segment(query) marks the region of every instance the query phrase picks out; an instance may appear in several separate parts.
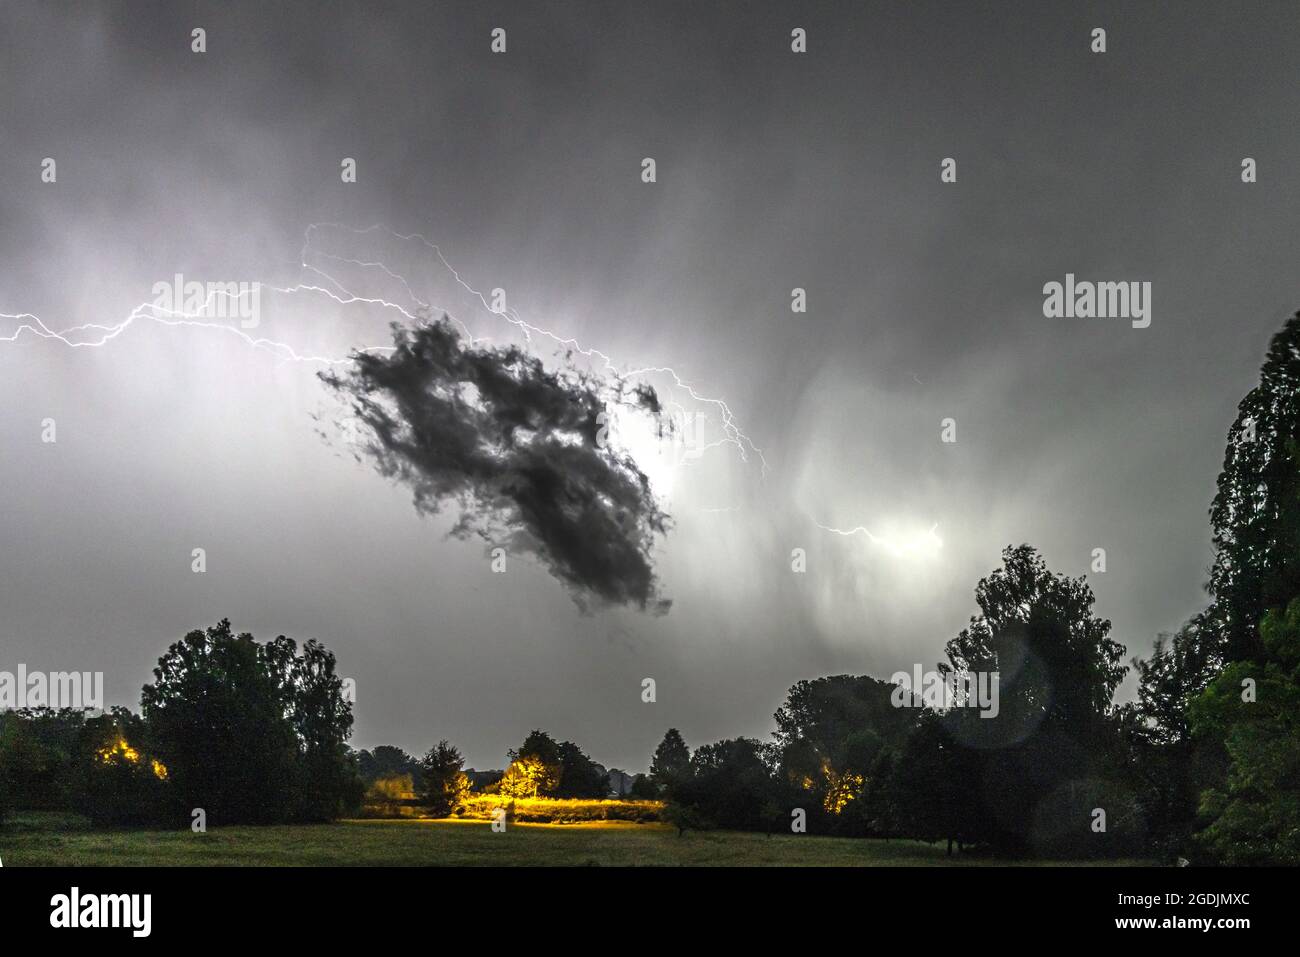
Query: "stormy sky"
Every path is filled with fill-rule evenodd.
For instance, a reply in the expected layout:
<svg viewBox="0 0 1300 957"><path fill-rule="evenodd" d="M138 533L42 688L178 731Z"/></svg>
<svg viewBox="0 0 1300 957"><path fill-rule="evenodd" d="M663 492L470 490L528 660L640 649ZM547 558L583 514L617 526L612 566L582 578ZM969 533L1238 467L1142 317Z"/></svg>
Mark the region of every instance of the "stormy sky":
<svg viewBox="0 0 1300 957"><path fill-rule="evenodd" d="M1008 544L1032 542L1058 572L1087 574L1095 547L1107 550L1107 572L1088 576L1115 637L1137 655L1201 607L1210 551L1207 512L1236 404L1254 382L1270 334L1300 305L1297 89L1300 19L1293 4L612 3L8 4L0 5L0 314L34 314L48 331L122 323L160 281L263 282L258 326L246 332L137 320L99 346L92 328L59 340L32 333L33 319L0 319L0 670L103 670L109 703L132 704L167 644L223 617L260 637L319 638L357 682L356 746L392 743L420 753L445 736L477 767L496 767L534 726L578 742L603 764L640 769L669 725L694 745L743 733L766 738L786 688L800 678L930 667L973 611L973 587ZM318 376L358 347L393 345L389 323L445 310L489 348L526 347L551 369L636 372L690 429L664 440L646 422L620 422L616 435L648 477L671 523L650 553L666 615L627 602L583 609L547 554L522 550L497 574L483 538L456 536L457 510L420 514L409 486L351 454L340 398ZM1070 274L1093 281L1150 281L1152 322L1043 318L1043 285ZM790 52L792 28L807 30L807 54ZM1092 28L1107 29L1107 52L1090 52ZM1257 160L1258 183L1241 182L1242 158ZM807 289L807 313L791 312L792 288ZM943 158L957 160L957 182L939 181ZM476 298L505 289L505 314ZM791 549L806 549L807 573L791 571ZM357 182L341 182L342 158L356 159ZM43 158L57 160L57 182L41 182ZM206 29L207 52L191 52L193 28ZM490 51L494 27L506 29L506 53ZM941 420L952 417L958 441L940 442ZM657 702L641 701L644 677L657 680ZM641 182L643 158L655 158L656 183ZM933 527L943 549L913 548Z"/></svg>

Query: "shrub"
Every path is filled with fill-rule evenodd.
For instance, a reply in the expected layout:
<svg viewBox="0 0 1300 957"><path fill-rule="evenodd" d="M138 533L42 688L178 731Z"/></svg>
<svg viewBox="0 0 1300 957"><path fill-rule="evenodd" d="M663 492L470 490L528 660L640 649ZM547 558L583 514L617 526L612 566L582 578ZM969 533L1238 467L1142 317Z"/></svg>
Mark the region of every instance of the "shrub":
<svg viewBox="0 0 1300 957"><path fill-rule="evenodd" d="M178 816L171 804L172 792L166 767L150 754L140 751L126 736L127 732L117 718L107 716L88 722L87 739L91 746L80 755L77 782L74 788L74 807L98 826L136 825L161 823Z"/></svg>
<svg viewBox="0 0 1300 957"><path fill-rule="evenodd" d="M451 745L444 739L431 749L421 763L420 780L420 795L431 816L440 817L450 815L469 793L470 780L463 770L463 758L458 749Z"/></svg>

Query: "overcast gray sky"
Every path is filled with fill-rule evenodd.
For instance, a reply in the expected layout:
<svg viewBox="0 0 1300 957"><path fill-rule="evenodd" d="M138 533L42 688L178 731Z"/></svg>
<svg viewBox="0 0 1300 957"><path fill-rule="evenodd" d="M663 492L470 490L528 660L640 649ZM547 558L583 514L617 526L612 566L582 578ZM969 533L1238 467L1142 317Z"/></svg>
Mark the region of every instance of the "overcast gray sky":
<svg viewBox="0 0 1300 957"><path fill-rule="evenodd" d="M138 321L101 346L75 348L0 324L0 537L0 669L104 670L109 702L133 704L165 645L224 616L260 637L320 638L357 682L356 746L394 743L416 752L446 736L478 767L497 767L533 726L578 742L603 764L640 769L669 725L694 745L743 733L766 738L786 688L800 678L930 667L974 610L973 587L1008 544L1032 542L1058 572L1087 574L1093 548L1106 548L1107 573L1089 575L1102 614L1134 655L1200 608L1210 551L1207 512L1235 404L1252 385L1269 336L1300 305L1297 87L1300 17L1294 4L606 3L35 4L0 4L0 314L34 313L49 329L120 324L161 280L327 283L301 265L304 230L317 221L382 231L314 230L307 260L363 296L441 305L496 344L520 340L513 326L475 302L412 232L428 237L474 290L502 288L520 317L630 369L670 367L702 397L721 399L764 459L723 442L682 463L648 434L629 438L676 523L655 552L668 615L621 609L582 614L558 581L527 560L494 575L482 545L446 537L455 515L421 519L409 494L320 437L314 417L331 411L319 363L284 361L226 331ZM319 358L386 341L393 308L263 290L258 335ZM1080 279L1152 282L1152 322L1043 318L1043 283ZM658 372L645 378L699 419L699 445L717 441L718 410ZM912 554L818 527L857 528L905 545L935 526L942 550ZM357 159L357 183L340 182L341 158ZM808 312L791 312L791 288L807 289ZM792 28L807 29L807 54L790 51ZM1258 183L1241 182L1242 158L1258 161ZM1090 52L1092 28L1107 29L1107 52ZM940 183L943 158L957 160L957 183ZM791 571L791 548L807 550L807 573ZM207 53L191 53L192 28L206 29ZM506 29L507 52L490 52L492 28ZM957 442L939 441L944 417L957 420ZM656 159L657 183L641 182L642 158ZM642 703L642 678L656 678L657 702ZM57 183L41 182L43 158L57 160ZM207 550L207 572L190 571L194 547ZM57 443L40 441L45 418L57 422Z"/></svg>

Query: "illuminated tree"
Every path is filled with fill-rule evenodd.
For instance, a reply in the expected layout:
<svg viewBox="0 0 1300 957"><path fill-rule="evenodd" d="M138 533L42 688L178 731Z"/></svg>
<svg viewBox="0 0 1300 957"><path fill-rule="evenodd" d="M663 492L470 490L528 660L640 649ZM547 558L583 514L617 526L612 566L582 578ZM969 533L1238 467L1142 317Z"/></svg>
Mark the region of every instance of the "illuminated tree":
<svg viewBox="0 0 1300 957"><path fill-rule="evenodd" d="M534 757L520 757L511 761L504 774L499 785L499 793L505 797L518 798L532 798L549 795L558 786L559 776L559 765L548 765Z"/></svg>
<svg viewBox="0 0 1300 957"><path fill-rule="evenodd" d="M549 734L540 730L533 730L518 750L509 751L511 761L500 783L500 793L505 796L518 798L547 797L553 796L560 786L563 764L559 746Z"/></svg>

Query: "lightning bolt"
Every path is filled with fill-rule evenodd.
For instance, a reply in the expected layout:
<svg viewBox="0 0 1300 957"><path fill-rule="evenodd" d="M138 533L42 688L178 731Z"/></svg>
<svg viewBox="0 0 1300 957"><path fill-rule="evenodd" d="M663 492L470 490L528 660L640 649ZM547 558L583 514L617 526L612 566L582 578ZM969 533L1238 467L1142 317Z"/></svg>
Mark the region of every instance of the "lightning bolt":
<svg viewBox="0 0 1300 957"><path fill-rule="evenodd" d="M850 529L841 529L823 525L817 522L817 527L844 537L851 537L857 535L865 535L871 543L883 549L896 557L928 557L938 552L943 546L943 542L936 533L937 523L924 534L902 539L877 535L861 525Z"/></svg>
<svg viewBox="0 0 1300 957"><path fill-rule="evenodd" d="M695 458L712 448L727 445L736 446L742 460L748 463L750 454L756 456L761 465L761 474L766 475L769 467L763 452L738 426L731 408L723 399L703 395L672 368L667 366L650 366L622 369L617 366L609 355L596 348L584 346L574 337L565 337L526 321L516 310L508 306L503 310L494 309L483 293L470 285L444 256L439 246L420 233L400 234L379 224L361 229L337 223L316 223L306 227L302 260L304 264L312 247L311 236L316 229L329 228L365 235L381 231L403 242L418 242L433 254L439 263L464 291L479 302L487 312L500 317L520 330L525 340L531 344L534 336L549 339L557 346L601 363L607 373L624 378L644 378L661 375L671 378L675 388L682 390L697 404L713 406L719 410L723 438L693 450ZM338 261L363 268L379 268L403 285L411 299L426 309L436 308L417 297L408 282L381 263L324 255ZM470 331L462 325L463 329L468 336Z"/></svg>
<svg viewBox="0 0 1300 957"><path fill-rule="evenodd" d="M410 323L421 321L420 312L448 315L472 345L492 340L474 336L467 324L447 310L417 296L409 280L381 261L339 256L318 249L313 240L317 231L337 229L360 237L381 232L404 243L417 242L433 254L439 264L469 296L479 301L485 310L516 327L530 345L536 336L602 365L604 371L622 379L664 376L699 405L717 408L722 438L692 449L687 458L698 458L713 447L734 446L743 462L748 463L751 455L758 459L763 477L770 468L762 450L741 430L728 403L721 398L705 395L670 366L653 365L620 369L607 353L527 321L514 308L493 309L484 294L469 284L444 256L439 246L420 233L401 234L379 224L362 229L324 221L306 226L299 258L302 270L320 278L320 282L304 282L288 287L265 285L259 287L283 295L311 294L324 296L341 305L366 305L394 311ZM292 362L332 366L351 362L350 356L327 356L301 353L288 343L254 335L239 326L206 318L218 296L237 301L252 290L210 289L201 311L191 313L161 307L153 303L141 303L116 324L87 323L56 331L32 313L0 313L0 318L18 323L10 335L0 335L0 342L15 342L25 334L59 342L70 348L98 348L106 346L141 320L171 327L208 329L235 336L253 348L270 353L282 363ZM357 295L317 263L324 260L381 272L403 289L416 311L383 297ZM393 346L369 345L355 350L361 352L392 352Z"/></svg>
<svg viewBox="0 0 1300 957"><path fill-rule="evenodd" d="M0 342L15 342L25 333L60 342L71 348L101 348L117 338L140 319L166 326L211 329L234 335L256 349L268 351L283 361L333 365L349 362L349 357L332 357L300 354L287 343L254 336L238 326L204 319L219 296L236 302L253 291L246 289L233 293L220 289L211 289L201 309L193 313L165 308L153 303L142 303L116 324L85 323L56 332L33 313L0 313L0 319L15 320L18 324L11 335L0 336ZM381 299L337 294L320 286L301 285L288 288L270 286L264 287L282 293L305 291L319 292L342 304L358 302L375 304L398 309L412 319L417 318L397 305ZM365 346L357 351L394 351L392 346Z"/></svg>

